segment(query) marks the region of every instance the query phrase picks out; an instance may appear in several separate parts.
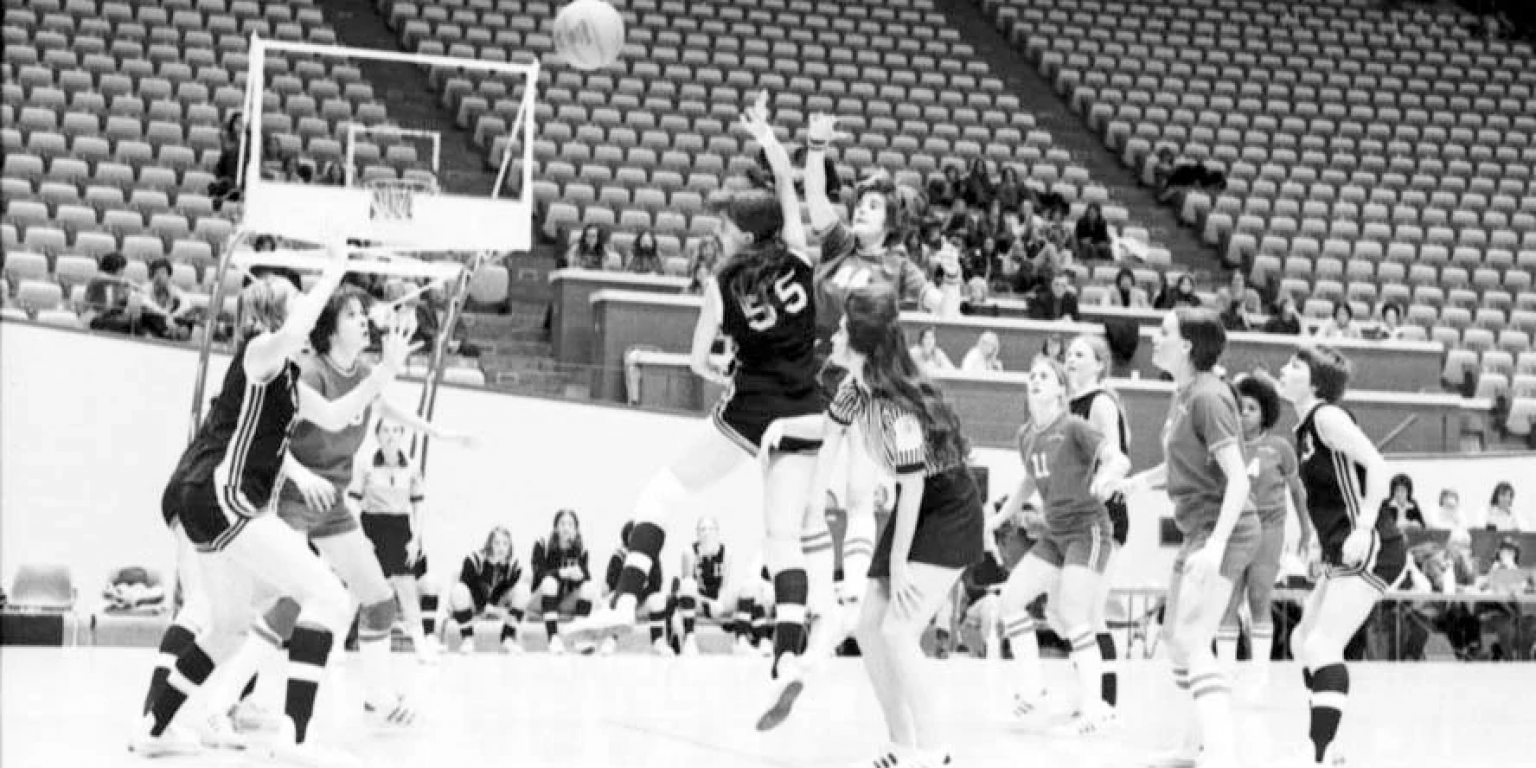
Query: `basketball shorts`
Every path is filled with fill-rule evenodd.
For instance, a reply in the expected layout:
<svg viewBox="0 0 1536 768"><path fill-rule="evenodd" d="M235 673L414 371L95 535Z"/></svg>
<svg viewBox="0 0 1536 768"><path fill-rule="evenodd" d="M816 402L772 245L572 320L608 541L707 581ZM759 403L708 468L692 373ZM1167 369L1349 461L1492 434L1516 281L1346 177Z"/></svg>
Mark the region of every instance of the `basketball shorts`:
<svg viewBox="0 0 1536 768"><path fill-rule="evenodd" d="M1235 583L1239 582L1251 566L1260 547L1262 536L1262 526L1255 515L1245 514L1234 527L1223 555L1219 571L1221 576ZM1178 576L1184 574L1186 561L1190 555L1204 547L1210 536L1211 528L1203 527L1186 533L1174 563L1174 575Z"/></svg>
<svg viewBox="0 0 1536 768"><path fill-rule="evenodd" d="M1114 546L1108 530L1104 526L1096 525L1085 530L1067 533L1061 535L1047 534L1034 544L1030 551L1031 555L1057 568L1069 566L1085 567L1101 574L1106 571Z"/></svg>
<svg viewBox="0 0 1536 768"><path fill-rule="evenodd" d="M246 526L251 517L240 513L224 502L211 480L184 481L174 478L163 491L162 508L165 519L179 522L186 537L198 552L221 552Z"/></svg>
<svg viewBox="0 0 1536 768"><path fill-rule="evenodd" d="M771 423L782 418L821 414L825 408L825 401L816 391L797 398L760 393L731 393L721 399L712 415L713 423L725 436L752 456L756 457L763 435ZM779 451L784 453L813 454L819 450L822 441L787 438L780 444Z"/></svg>
<svg viewBox="0 0 1536 768"><path fill-rule="evenodd" d="M1386 592L1401 576L1406 567L1407 551L1405 540L1400 536L1385 540L1377 533L1373 532L1371 546L1367 556L1362 563L1351 566L1343 564L1342 552L1343 540L1325 543L1323 550L1324 578L1338 579L1357 575L1381 592Z"/></svg>
<svg viewBox="0 0 1536 768"><path fill-rule="evenodd" d="M412 536L409 515L393 515L363 514L360 521L362 530L373 546L376 557L386 577L416 575L414 566L408 562L408 544Z"/></svg>
<svg viewBox="0 0 1536 768"><path fill-rule="evenodd" d="M277 503L277 515L293 528L313 538L322 538L339 535L358 529L360 525L356 517L345 502L346 485L335 485L335 500L330 509L320 512L312 510L293 486L286 483Z"/></svg>
<svg viewBox="0 0 1536 768"><path fill-rule="evenodd" d="M1110 519L1112 540L1118 545L1123 547L1127 541L1129 526L1129 520L1127 503L1123 494L1116 494L1104 503Z"/></svg>
<svg viewBox="0 0 1536 768"><path fill-rule="evenodd" d="M984 518L983 505L974 478L968 468L961 466L926 477L922 500L908 561L961 570L980 561L984 550ZM869 573L870 578L889 578L891 553L895 525L888 523L883 530L873 555ZM900 506L899 489L892 509Z"/></svg>

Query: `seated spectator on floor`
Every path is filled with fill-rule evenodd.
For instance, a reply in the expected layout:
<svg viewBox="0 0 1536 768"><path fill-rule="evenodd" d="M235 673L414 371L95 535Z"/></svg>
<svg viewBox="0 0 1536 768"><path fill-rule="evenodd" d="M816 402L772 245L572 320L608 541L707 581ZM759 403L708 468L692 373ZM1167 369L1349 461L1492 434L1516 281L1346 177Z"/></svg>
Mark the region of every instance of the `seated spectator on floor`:
<svg viewBox="0 0 1536 768"><path fill-rule="evenodd" d="M1330 318L1319 326L1315 335L1321 339L1361 339L1361 332L1354 320L1353 310L1348 302L1341 300L1335 300Z"/></svg>
<svg viewBox="0 0 1536 768"><path fill-rule="evenodd" d="M1385 302L1380 305L1378 311L1379 318L1376 323L1361 328L1361 338L1373 340L1396 340L1401 339L1406 327L1402 323L1402 308L1395 303Z"/></svg>
<svg viewBox="0 0 1536 768"><path fill-rule="evenodd" d="M687 274L690 280L688 292L694 294L702 293L704 285L720 264L721 256L721 247L718 239L712 236L699 236L690 243L687 254Z"/></svg>
<svg viewBox="0 0 1536 768"><path fill-rule="evenodd" d="M648 230L641 233L635 241L628 262L625 266L627 272L639 274L663 274L663 267L654 233Z"/></svg>
<svg viewBox="0 0 1536 768"><path fill-rule="evenodd" d="M535 544L532 561L533 581L540 600L540 611L549 639L550 653L559 654L566 650L560 635L561 614L570 613L579 618L590 615L594 604L599 598L597 586L592 580L589 568L589 556L580 533L579 519L572 509L562 509L556 513L550 535Z"/></svg>
<svg viewBox="0 0 1536 768"><path fill-rule="evenodd" d="M504 653L520 653L524 650L518 639L518 631L530 599L529 587L522 582L523 568L516 555L510 530L500 525L492 528L482 546L464 558L458 580L449 591L450 620L447 632L457 625L459 640L457 649L461 654L475 651L474 637L476 620L483 616L495 616L502 620L501 646Z"/></svg>
<svg viewBox="0 0 1536 768"><path fill-rule="evenodd" d="M1501 481L1495 486L1490 499L1488 511L1484 519L1486 528L1490 530L1517 532L1522 530L1521 520L1514 510L1514 503L1515 493L1512 484L1506 481Z"/></svg>
<svg viewBox="0 0 1536 768"><path fill-rule="evenodd" d="M1000 340L996 333L991 331L985 331L979 335L976 345L965 354L962 361L961 368L962 372L971 373L1000 372L1004 370L1000 357Z"/></svg>
<svg viewBox="0 0 1536 768"><path fill-rule="evenodd" d="M1387 516L1401 528L1416 527L1422 529L1429 527L1413 493L1413 481L1406 473L1393 476L1389 484L1389 497L1383 501L1379 514Z"/></svg>
<svg viewBox="0 0 1536 768"><path fill-rule="evenodd" d="M1223 287L1217 291L1215 302L1223 327L1228 331L1252 331L1251 326L1241 304L1232 300L1228 288Z"/></svg>
<svg viewBox="0 0 1536 768"><path fill-rule="evenodd" d="M915 362L927 373L938 371L950 371L954 369L954 365L942 348L937 345L936 338L936 330L930 326L922 329L919 336L918 344L911 347L910 353Z"/></svg>
<svg viewBox="0 0 1536 768"><path fill-rule="evenodd" d="M1147 308L1150 304L1146 292L1136 286L1134 274L1130 268L1123 267L1116 273L1114 285L1104 292L1104 305L1127 308Z"/></svg>
<svg viewBox="0 0 1536 768"><path fill-rule="evenodd" d="M1112 259L1111 238L1107 221L1103 218L1102 209L1098 203L1090 203L1082 216L1078 221L1075 228L1075 250L1078 257L1084 260L1108 260Z"/></svg>
<svg viewBox="0 0 1536 768"><path fill-rule="evenodd" d="M1302 323L1294 298L1288 295L1283 295L1277 301L1268 320L1264 324L1261 329L1264 333L1290 335L1300 335L1302 331Z"/></svg>
<svg viewBox="0 0 1536 768"><path fill-rule="evenodd" d="M594 270L603 270L618 271L622 263L622 258L609 246L609 234L606 229L596 224L588 224L583 229L581 237L569 247L562 262L556 264L558 269L568 267Z"/></svg>
<svg viewBox="0 0 1536 768"><path fill-rule="evenodd" d="M652 560L650 569L640 594L637 620L646 626L653 651L656 655L672 656L672 650L666 639L666 626L668 618L668 598L664 590L662 569L659 560ZM635 523L628 521L621 527L620 544L608 561L605 576L605 599L613 600L616 595L619 581L629 552L626 546ZM599 655L611 655L617 648L617 636L609 635L602 642L599 648Z"/></svg>
<svg viewBox="0 0 1536 768"><path fill-rule="evenodd" d="M1029 317L1039 320L1065 320L1078 321L1079 313L1076 294L1071 289L1067 275L1058 273L1053 276L1049 285L1037 288L1030 298L1028 308Z"/></svg>
<svg viewBox="0 0 1536 768"><path fill-rule="evenodd" d="M173 340L183 340L189 337L195 322L190 315L193 307L181 290L171 282L172 266L169 260L162 258L153 261L149 266L150 283L141 305L141 327L144 332L158 338Z"/></svg>
<svg viewBox="0 0 1536 768"><path fill-rule="evenodd" d="M698 651L695 633L697 619L701 617L719 622L727 634L735 637L735 649L739 652L755 652L757 641L754 624L760 611L759 598L760 581L752 578L741 579L733 559L721 539L717 521L707 514L700 517L696 526L696 541L683 551L681 576L678 585L676 613L680 620L681 653L694 656Z"/></svg>
<svg viewBox="0 0 1536 768"><path fill-rule="evenodd" d="M135 333L142 297L139 290L122 275L128 262L122 254L114 252L103 256L98 265L98 274L88 282L85 294L85 307L81 313L83 322L92 330L129 334Z"/></svg>

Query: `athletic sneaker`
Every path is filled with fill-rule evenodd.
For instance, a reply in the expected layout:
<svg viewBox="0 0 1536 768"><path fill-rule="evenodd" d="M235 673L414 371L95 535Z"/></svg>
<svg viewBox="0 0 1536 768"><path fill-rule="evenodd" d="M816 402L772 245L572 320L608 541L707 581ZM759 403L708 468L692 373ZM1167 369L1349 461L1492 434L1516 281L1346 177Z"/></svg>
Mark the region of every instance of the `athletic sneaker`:
<svg viewBox="0 0 1536 768"><path fill-rule="evenodd" d="M501 642L501 649L502 653L512 655L521 655L525 652L523 646L514 638L509 637Z"/></svg>
<svg viewBox="0 0 1536 768"><path fill-rule="evenodd" d="M756 650L751 640L745 636L739 636L735 644L735 653L743 655L755 654Z"/></svg>
<svg viewBox="0 0 1536 768"><path fill-rule="evenodd" d="M129 742L128 749L136 754L150 758L198 755L204 750L196 738L175 727L169 727L159 736L150 735L155 721L152 715L146 714L140 722Z"/></svg>
<svg viewBox="0 0 1536 768"><path fill-rule="evenodd" d="M1334 745L1330 746L1321 763L1314 761L1315 754L1313 746L1309 744L1298 748L1294 752L1268 764L1266 768L1315 768L1320 765L1329 768L1341 768L1347 766L1347 762L1339 749Z"/></svg>
<svg viewBox="0 0 1536 768"><path fill-rule="evenodd" d="M234 750L245 750L248 745L248 738L237 732L228 714L222 713L209 713L198 725L198 734L201 745L209 749Z"/></svg>
<svg viewBox="0 0 1536 768"><path fill-rule="evenodd" d="M417 717L418 711L406 696L397 696L392 699L377 703L364 702L364 710L369 719L377 726L395 728L411 726Z"/></svg>
<svg viewBox="0 0 1536 768"><path fill-rule="evenodd" d="M858 761L850 765L850 768L918 768L914 760L902 758L894 746L888 746L880 755L871 760L867 759Z"/></svg>
<svg viewBox="0 0 1536 768"><path fill-rule="evenodd" d="M658 656L671 657L676 655L671 646L664 638L658 638L652 644L653 653Z"/></svg>
<svg viewBox="0 0 1536 768"><path fill-rule="evenodd" d="M549 638L548 648L548 652L553 655L563 655L566 651L565 645L562 639L558 634Z"/></svg>
<svg viewBox="0 0 1536 768"><path fill-rule="evenodd" d="M472 635L471 636L462 638L456 649L457 653L464 655L472 654L476 651L475 642Z"/></svg>
<svg viewBox="0 0 1536 768"><path fill-rule="evenodd" d="M1119 723L1115 709L1102 705L1095 707L1090 707L1088 711L1079 714L1071 720L1052 729L1053 735L1068 737L1088 737L1101 736L1114 729Z"/></svg>
<svg viewBox="0 0 1536 768"><path fill-rule="evenodd" d="M428 636L420 645L415 648L415 652L418 662L425 665L437 665L440 661L440 647L434 637Z"/></svg>
<svg viewBox="0 0 1536 768"><path fill-rule="evenodd" d="M1013 718L1030 725L1040 725L1056 716L1049 710L1049 702L1046 694L1043 690L1031 694L1022 692L1014 695L1011 711Z"/></svg>
<svg viewBox="0 0 1536 768"><path fill-rule="evenodd" d="M608 636L602 642L598 651L599 655L606 656L610 656L616 651L618 646L617 639L612 636Z"/></svg>
<svg viewBox="0 0 1536 768"><path fill-rule="evenodd" d="M756 725L757 731L766 731L775 728L788 718L798 697L804 692L805 680L798 657L791 654L781 656L776 666L776 675L769 707L758 720Z"/></svg>
<svg viewBox="0 0 1536 768"><path fill-rule="evenodd" d="M698 656L700 651L697 644L696 639L693 635L689 635L682 643L681 655L687 657Z"/></svg>
<svg viewBox="0 0 1536 768"><path fill-rule="evenodd" d="M1197 768L1203 751L1197 746L1186 745L1159 753L1152 758L1145 764L1145 768Z"/></svg>
<svg viewBox="0 0 1536 768"><path fill-rule="evenodd" d="M251 699L247 698L236 703L230 711L230 719L236 732L245 734L254 733L274 733L280 730L285 719L284 715L274 713Z"/></svg>
<svg viewBox="0 0 1536 768"><path fill-rule="evenodd" d="M273 760L303 768L362 768L363 763L354 757L342 751L309 743L298 743L294 741L291 721L287 721L284 731L268 747L268 756Z"/></svg>
<svg viewBox="0 0 1536 768"><path fill-rule="evenodd" d="M594 634L608 634L623 635L633 629L635 620L633 614L626 615L605 604L595 610L585 618L578 618L573 622L569 630L574 634L587 633Z"/></svg>

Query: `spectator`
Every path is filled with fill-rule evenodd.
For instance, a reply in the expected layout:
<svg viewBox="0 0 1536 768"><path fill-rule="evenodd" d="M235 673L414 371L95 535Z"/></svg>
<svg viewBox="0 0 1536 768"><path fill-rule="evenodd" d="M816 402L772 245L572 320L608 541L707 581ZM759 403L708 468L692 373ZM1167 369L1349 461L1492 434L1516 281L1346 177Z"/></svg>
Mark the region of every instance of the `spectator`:
<svg viewBox="0 0 1536 768"><path fill-rule="evenodd" d="M1006 165L1001 168L1000 175L1000 180L995 190L995 201L1001 204L1004 211L1016 211L1025 199L1025 189L1018 179L1016 166Z"/></svg>
<svg viewBox="0 0 1536 768"><path fill-rule="evenodd" d="M81 318L90 329L126 334L133 334L142 297L136 288L122 276L128 262L122 254L114 252L104 255L98 264L98 274L88 282L85 295L85 309Z"/></svg>
<svg viewBox="0 0 1536 768"><path fill-rule="evenodd" d="M1316 334L1318 338L1327 339L1361 339L1361 332L1354 320L1353 310L1348 302L1341 300L1336 300L1333 307L1331 317L1319 327Z"/></svg>
<svg viewBox="0 0 1536 768"><path fill-rule="evenodd" d="M944 298L937 313L940 317L956 317L961 315L966 301L966 288L963 273L957 253L959 248L955 242L946 242L934 260L936 265L933 271L934 279Z"/></svg>
<svg viewBox="0 0 1536 768"><path fill-rule="evenodd" d="M1454 489L1446 488L1441 491L1439 498L1439 510L1433 525L1436 529L1450 531L1453 535L1480 527L1470 514L1465 514L1461 511L1459 492Z"/></svg>
<svg viewBox="0 0 1536 768"><path fill-rule="evenodd" d="M1169 291L1165 282L1164 293L1155 303L1159 309L1175 309L1182 306L1201 307L1201 302L1195 291L1193 280L1189 274L1180 274L1175 280L1171 291Z"/></svg>
<svg viewBox="0 0 1536 768"><path fill-rule="evenodd" d="M1116 273L1114 285L1105 294L1105 305L1128 308L1144 308L1149 306L1149 302L1145 292L1136 286L1134 274L1130 268L1123 267Z"/></svg>
<svg viewBox="0 0 1536 768"><path fill-rule="evenodd" d="M172 266L168 259L161 258L153 261L149 266L150 285L141 305L141 326L145 332L162 339L183 340L190 336L193 320L187 316L193 307L181 290L171 282Z"/></svg>
<svg viewBox="0 0 1536 768"><path fill-rule="evenodd" d="M1075 248L1077 256L1084 260L1108 260L1112 259L1111 238L1107 222L1103 216L1099 203L1092 203L1087 206L1083 216L1078 221L1075 228Z"/></svg>
<svg viewBox="0 0 1536 768"><path fill-rule="evenodd" d="M983 238L995 240L999 251L1005 250L1012 237L1011 225L1004 213L1004 209L999 201L994 199L987 209L982 221Z"/></svg>
<svg viewBox="0 0 1536 768"><path fill-rule="evenodd" d="M1048 226L1039 230L1043 239L1034 258L1035 268L1038 283L1046 283L1059 274L1063 274L1072 269L1074 264L1073 255L1070 248L1070 235L1065 228L1057 226Z"/></svg>
<svg viewBox="0 0 1536 768"><path fill-rule="evenodd" d="M530 598L528 587L522 583L523 566L516 557L511 532L501 525L492 528L481 548L464 557L458 582L453 585L449 593L449 607L453 625L457 626L460 638L457 650L461 653L473 652L476 617L496 614L502 619L501 644L504 653L521 653L523 649L516 636Z"/></svg>
<svg viewBox="0 0 1536 768"><path fill-rule="evenodd" d="M958 197L952 201L950 211L943 226L943 232L946 237L952 239L958 236L964 245L969 247L973 239L979 238L979 232L974 231L971 214L965 200Z"/></svg>
<svg viewBox="0 0 1536 768"><path fill-rule="evenodd" d="M221 137L221 151L214 168L214 181L210 183L207 191L212 200L213 209L218 212L225 201L237 201L241 199L242 188L237 183L241 168L241 150L244 128L243 113L237 111L232 113L226 121Z"/></svg>
<svg viewBox="0 0 1536 768"><path fill-rule="evenodd" d="M1053 334L1043 340L1040 354L1045 357L1060 362L1064 361L1065 349L1065 342L1061 336Z"/></svg>
<svg viewBox="0 0 1536 768"><path fill-rule="evenodd" d="M1278 300L1269 319L1265 323L1261 330L1266 333L1275 334L1299 335L1302 329L1301 320L1297 311L1295 299L1288 295L1283 295Z"/></svg>
<svg viewBox="0 0 1536 768"><path fill-rule="evenodd" d="M584 228L578 241L570 246L562 263L558 264L559 268L570 267L593 270L617 270L621 262L620 258L609 246L609 233L601 226L594 224L587 224Z"/></svg>
<svg viewBox="0 0 1536 768"><path fill-rule="evenodd" d="M960 173L960 167L954 164L948 164L943 170L942 177L930 180L928 187L928 196L931 204L936 207L952 207L955 200L961 197L960 191L963 185Z"/></svg>
<svg viewBox="0 0 1536 768"><path fill-rule="evenodd" d="M1486 528L1490 530L1517 532L1523 529L1520 520L1513 510L1513 503L1515 494L1512 484L1506 481L1501 481L1496 485L1489 502L1489 507L1485 520Z"/></svg>
<svg viewBox="0 0 1536 768"><path fill-rule="evenodd" d="M990 204L995 194L994 188L986 161L980 157L972 158L964 183L962 195L969 206L978 209L983 209Z"/></svg>
<svg viewBox="0 0 1536 768"><path fill-rule="evenodd" d="M572 612L579 618L590 615L593 605L598 598L598 591L591 578L588 555L579 528L579 519L573 510L563 509L556 513L550 535L535 544L532 561L534 585L540 598L541 614L549 640L549 652L559 655L565 652L564 642L559 638L560 617L563 612Z"/></svg>
<svg viewBox="0 0 1536 768"><path fill-rule="evenodd" d="M654 233L648 230L641 233L637 238L632 249L626 268L627 272L642 274L663 274L663 267Z"/></svg>
<svg viewBox="0 0 1536 768"><path fill-rule="evenodd" d="M1157 149L1153 171L1153 184L1159 202L1169 202L1175 193L1170 187L1169 183L1176 165L1177 156L1172 147L1165 145Z"/></svg>
<svg viewBox="0 0 1536 768"><path fill-rule="evenodd" d="M1029 302L1028 309L1030 318L1041 320L1057 320L1064 319L1076 321L1079 315L1076 294L1070 288L1067 274L1055 274L1048 285L1036 289Z"/></svg>
<svg viewBox="0 0 1536 768"><path fill-rule="evenodd" d="M1531 574L1524 570L1520 563L1521 547L1516 539L1506 537L1500 541L1492 564L1480 583L1485 591L1504 593L1515 593L1531 591L1533 586Z"/></svg>
<svg viewBox="0 0 1536 768"><path fill-rule="evenodd" d="M1243 308L1239 302L1233 300L1228 289L1224 287L1218 290L1216 297L1216 305L1224 328L1228 331L1248 331L1252 329Z"/></svg>
<svg viewBox="0 0 1536 768"><path fill-rule="evenodd" d="M1429 527L1421 510L1413 494L1413 481L1407 474L1398 474L1391 479L1389 486L1389 497L1383 501L1379 514L1390 516L1399 527L1406 528L1411 525L1422 529Z"/></svg>
<svg viewBox="0 0 1536 768"><path fill-rule="evenodd" d="M954 369L954 365L943 350L936 344L936 330L930 326L925 328L920 332L919 343L910 349L910 353L915 362L928 373L936 371L949 371Z"/></svg>
<svg viewBox="0 0 1536 768"><path fill-rule="evenodd" d="M701 293L704 285L718 267L721 257L721 247L719 242L714 236L704 236L696 239L690 244L687 271L690 281L688 288L689 293Z"/></svg>
<svg viewBox="0 0 1536 768"><path fill-rule="evenodd" d="M961 366L961 370L966 373L999 372L1004 370L999 356L1000 352L1000 340L995 332L987 331L979 335L975 346L965 354Z"/></svg>
<svg viewBox="0 0 1536 768"><path fill-rule="evenodd" d="M981 279L991 286L1002 280L1002 265L996 247L996 241L989 237L984 237L976 247L970 249L961 265L965 280Z"/></svg>
<svg viewBox="0 0 1536 768"><path fill-rule="evenodd" d="M1397 303L1385 302L1379 306L1379 319L1378 323L1361 331L1362 338L1374 340L1397 340L1401 338L1405 329L1402 323L1402 309Z"/></svg>
<svg viewBox="0 0 1536 768"><path fill-rule="evenodd" d="M1242 312L1246 314L1261 314L1262 302L1258 291L1249 287L1247 279L1242 271L1233 271L1229 283L1229 295L1235 305L1241 308Z"/></svg>

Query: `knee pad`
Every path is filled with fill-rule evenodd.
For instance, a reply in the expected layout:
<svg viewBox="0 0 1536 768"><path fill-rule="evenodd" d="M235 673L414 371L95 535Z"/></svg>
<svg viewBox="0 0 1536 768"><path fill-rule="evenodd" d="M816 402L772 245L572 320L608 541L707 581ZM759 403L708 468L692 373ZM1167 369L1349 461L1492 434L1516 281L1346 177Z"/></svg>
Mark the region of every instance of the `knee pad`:
<svg viewBox="0 0 1536 768"><path fill-rule="evenodd" d="M267 638L280 648L287 643L297 622L300 611L300 607L298 603L290 598L285 597L280 599L264 613L257 625L256 630L260 633L271 633Z"/></svg>
<svg viewBox="0 0 1536 768"><path fill-rule="evenodd" d="M308 592L300 601L300 611L297 623L304 624L311 624L330 631L333 635L344 636L353 614L353 608L347 590L338 580L332 579L312 586Z"/></svg>
<svg viewBox="0 0 1536 768"><path fill-rule="evenodd" d="M400 611L396 602L392 597L388 599L363 606L361 610L360 631L387 634L391 631Z"/></svg>

